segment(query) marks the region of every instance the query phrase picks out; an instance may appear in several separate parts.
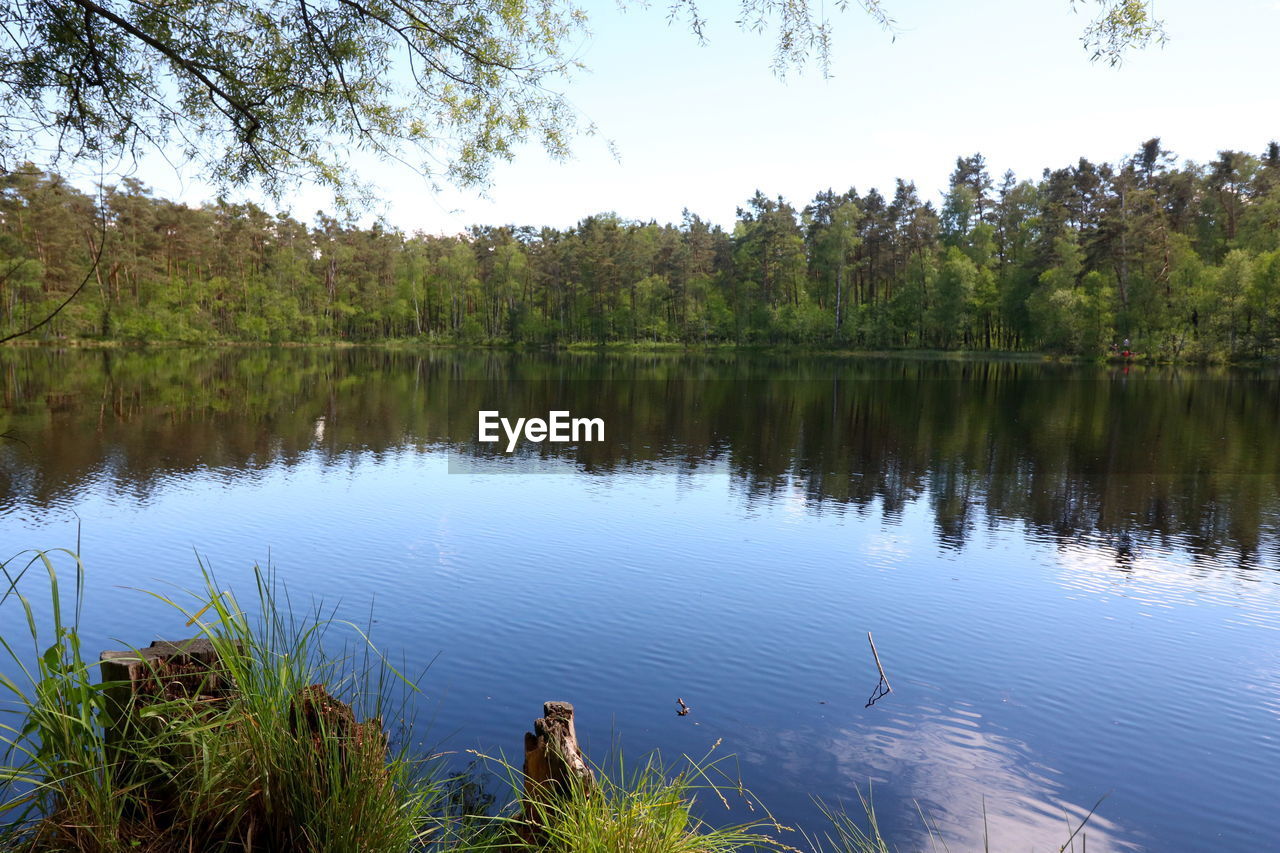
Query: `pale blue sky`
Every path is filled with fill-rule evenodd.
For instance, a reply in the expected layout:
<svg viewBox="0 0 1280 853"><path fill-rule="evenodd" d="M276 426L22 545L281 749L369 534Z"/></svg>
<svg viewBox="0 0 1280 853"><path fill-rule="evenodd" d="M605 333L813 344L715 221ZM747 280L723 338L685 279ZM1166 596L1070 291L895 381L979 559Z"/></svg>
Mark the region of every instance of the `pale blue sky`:
<svg viewBox="0 0 1280 853"><path fill-rule="evenodd" d="M767 35L743 34L734 25L736 2L706 1L709 43L701 47L682 24L667 25L665 3L621 13L609 0L589 2L593 34L578 53L591 70L572 81L566 91L584 119L599 126L600 136L580 138L570 161L554 163L532 145L496 169L486 199L471 191L435 192L403 167L353 160L380 188L386 220L402 229L454 234L472 223L569 226L585 216L612 209L625 219L677 221L684 207L725 226L756 188L802 205L825 187L892 190L895 176L914 179L926 199L936 200L958 155L981 151L996 178L1008 167L1022 177L1037 177L1044 167L1070 165L1080 156L1112 161L1136 150L1141 141L1157 135L1180 157L1206 161L1227 147L1259 152L1268 140L1280 137L1280 105L1275 68L1280 32L1280 0L1156 0L1156 12L1167 24L1169 43L1132 54L1120 69L1090 63L1079 39L1093 9L1072 13L1069 0L885 0L898 25L896 42L857 7L836 15L832 77L824 80L815 66L781 80L771 73L772 42ZM214 195L210 187L159 162L145 162L138 174L160 194L195 204ZM302 190L281 203L304 221L330 204L323 190ZM604 139L611 139L621 160L614 160Z"/></svg>

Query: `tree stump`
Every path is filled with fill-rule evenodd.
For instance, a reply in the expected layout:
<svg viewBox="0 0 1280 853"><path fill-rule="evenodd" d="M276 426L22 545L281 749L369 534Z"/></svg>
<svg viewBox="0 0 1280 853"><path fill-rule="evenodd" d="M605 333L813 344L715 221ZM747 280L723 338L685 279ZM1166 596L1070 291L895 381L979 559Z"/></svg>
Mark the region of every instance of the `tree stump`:
<svg viewBox="0 0 1280 853"><path fill-rule="evenodd" d="M544 704L543 717L535 720L534 731L525 733L524 786L524 808L525 826L523 834L527 843L539 843L544 840L544 817L555 802L577 791L589 794L594 790L594 778L576 738L573 706L568 702L549 701Z"/></svg>
<svg viewBox="0 0 1280 853"><path fill-rule="evenodd" d="M100 675L104 685L104 736L107 760L114 778L122 785L141 785L152 817L158 820L170 813L179 793L171 782L156 774L146 757L164 759L175 758L177 746L164 740L166 722L161 718L144 718L139 710L161 703L172 703L173 713L194 715L212 711L222 700L235 695L236 687L224 669L214 645L208 639L197 638L177 641L157 641L140 650L103 651L100 655Z"/></svg>
<svg viewBox="0 0 1280 853"><path fill-rule="evenodd" d="M234 687L221 667L215 645L203 638L178 640L159 640L138 651L110 651L99 654L101 681L114 681L114 685L106 690L115 721L122 721L129 704L138 701L162 702L177 699L204 699L210 701L226 697L234 692Z"/></svg>
<svg viewBox="0 0 1280 853"><path fill-rule="evenodd" d="M216 649L209 640L201 638L176 641L154 641L147 648L138 650L104 651L100 654L100 672L103 683L114 683L105 691L108 719L104 722L108 743L119 743L121 738L126 737L133 715L132 710L140 703L186 699L211 702L233 695L235 688L223 670Z"/></svg>

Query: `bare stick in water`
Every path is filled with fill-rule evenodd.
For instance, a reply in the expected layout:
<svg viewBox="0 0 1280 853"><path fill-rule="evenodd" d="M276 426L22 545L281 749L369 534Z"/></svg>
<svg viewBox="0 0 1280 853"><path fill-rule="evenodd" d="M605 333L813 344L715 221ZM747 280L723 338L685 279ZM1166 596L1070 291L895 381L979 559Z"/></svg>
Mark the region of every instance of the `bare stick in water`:
<svg viewBox="0 0 1280 853"><path fill-rule="evenodd" d="M868 639L881 679L884 683L886 688L886 692L892 692L892 689L886 677L885 672L878 655L871 632L868 630Z"/></svg>

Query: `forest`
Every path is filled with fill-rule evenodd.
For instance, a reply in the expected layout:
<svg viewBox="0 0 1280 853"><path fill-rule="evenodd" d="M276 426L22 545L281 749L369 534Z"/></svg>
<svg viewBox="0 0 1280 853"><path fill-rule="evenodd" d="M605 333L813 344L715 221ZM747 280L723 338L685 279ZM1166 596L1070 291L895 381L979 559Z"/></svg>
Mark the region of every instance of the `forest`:
<svg viewBox="0 0 1280 853"><path fill-rule="evenodd" d="M403 232L382 221L367 227L319 211L310 225L288 214L223 200L194 207L159 198L133 177L87 194L60 176L32 167L0 174L0 337L37 322L77 293L34 338L142 343L385 341L544 346L580 344L706 344L874 350L918 349L1047 353L1097 358L1128 349L1142 358L1178 361L1246 361L1280 356L1280 144L1271 141L1260 155L1225 149L1210 163L1181 162L1154 137L1118 163L1077 162L1024 181L1008 170L996 181L981 154L959 158L938 204L922 199L914 182L899 179L891 193L825 190L803 206L756 192L739 210L731 231L687 211L679 224L626 221L610 213L588 216L573 227L477 226L450 236Z"/></svg>

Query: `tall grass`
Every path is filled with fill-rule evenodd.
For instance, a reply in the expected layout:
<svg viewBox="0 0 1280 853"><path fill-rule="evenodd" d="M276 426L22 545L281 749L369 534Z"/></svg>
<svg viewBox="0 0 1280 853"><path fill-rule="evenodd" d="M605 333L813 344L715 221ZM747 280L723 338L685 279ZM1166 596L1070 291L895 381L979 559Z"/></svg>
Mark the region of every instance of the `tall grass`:
<svg viewBox="0 0 1280 853"><path fill-rule="evenodd" d="M828 822L829 826L823 836L805 837L814 853L890 853L894 850L881 832L869 790L865 797L859 789L858 795L865 822L856 819L842 806L833 806L820 800L816 803ZM931 829L930 836L935 837Z"/></svg>
<svg viewBox="0 0 1280 853"><path fill-rule="evenodd" d="M0 636L5 666L15 677L0 674L0 689L9 694L0 726L3 762L0 766L0 809L6 821L0 839L4 849L56 849L61 842L58 826L77 827L76 834L118 838L125 821L126 799L117 788L102 729L106 706L105 686L98 683L94 667L84 660L78 626L83 590L83 565L74 551L34 551L17 572L9 569L26 554L0 565L5 581L0 606L15 599L23 614L32 649L28 655L13 646L9 637ZM48 584L49 634L42 633L33 602L18 589L26 575L42 573ZM74 606L70 614L64 612L63 592L54 558L65 557L73 563ZM93 849L112 850L112 845L96 845Z"/></svg>
<svg viewBox="0 0 1280 853"><path fill-rule="evenodd" d="M36 653L35 662L1 638L8 665L22 673L25 684L6 677L2 683L20 723L3 727L5 816L0 842L7 851L226 850L405 851L425 846L438 820L444 789L438 776L406 750L389 744L381 718L392 681L410 687L376 652L356 628L364 653L333 656L325 652L324 634L336 622L315 611L301 621L292 617L287 599L264 572L257 572L257 616L249 616L229 593L218 592L212 574L204 572L206 589L190 603L151 592L186 618L194 634L211 641L221 663L218 677L235 688L228 697L144 696L129 707L132 738L109 740L112 683L97 683L97 663L84 660L77 624L83 589L83 567L72 551L62 552L74 561L76 619L65 620L54 552L39 552L17 573L5 566L6 597L18 600ZM18 584L32 567L43 567L53 605L52 636L43 636L33 606Z"/></svg>
<svg viewBox="0 0 1280 853"><path fill-rule="evenodd" d="M230 593L220 593L206 571L206 604L194 613L172 598L156 596L183 613L214 646L237 693L231 707L211 724L200 721L191 730L191 749L201 751L197 760L185 762L178 777L182 823L201 827L201 836L226 837L235 844L271 850L406 851L423 843L444 792L436 777L408 752L407 742L392 750L382 726L390 680L412 688L377 652L355 625L337 622L317 611L295 620L286 594L261 572L256 572L258 617L248 617ZM325 631L338 623L357 633L362 654L333 656L325 652Z"/></svg>
<svg viewBox="0 0 1280 853"><path fill-rule="evenodd" d="M656 752L637 763L628 763L618 749L608 767L595 767L595 778L589 785L576 776L569 779L569 788L556 797L535 802L536 846L550 853L729 853L752 850L767 851L792 850L769 834L786 831L734 776L724 770L725 756L714 759L710 753L697 761L686 756L678 768L664 764ZM519 802L513 800L506 813L475 825L468 849L527 848L530 835ZM708 798L730 809L730 796L754 816L749 821L723 826L711 824L696 815L698 798ZM485 759L496 766L512 792L523 790L524 775L501 759Z"/></svg>

